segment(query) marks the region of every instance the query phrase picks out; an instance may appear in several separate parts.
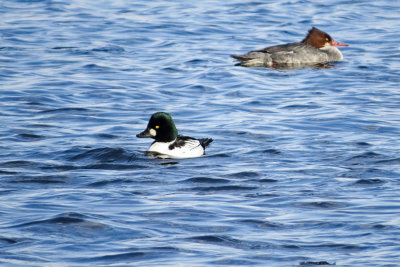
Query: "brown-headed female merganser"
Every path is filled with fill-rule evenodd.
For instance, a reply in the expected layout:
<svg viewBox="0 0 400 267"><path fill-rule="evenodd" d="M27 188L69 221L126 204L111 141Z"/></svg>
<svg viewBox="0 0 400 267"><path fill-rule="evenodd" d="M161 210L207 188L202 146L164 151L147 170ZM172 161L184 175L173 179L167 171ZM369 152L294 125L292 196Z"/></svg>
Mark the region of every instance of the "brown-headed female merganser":
<svg viewBox="0 0 400 267"><path fill-rule="evenodd" d="M293 67L305 65L311 65L343 60L343 56L336 46L349 46L346 44L340 43L336 41L328 34L314 27L309 30L308 35L300 42L291 43L269 47L242 55L232 55L232 57L240 61L239 65L250 67Z"/></svg>

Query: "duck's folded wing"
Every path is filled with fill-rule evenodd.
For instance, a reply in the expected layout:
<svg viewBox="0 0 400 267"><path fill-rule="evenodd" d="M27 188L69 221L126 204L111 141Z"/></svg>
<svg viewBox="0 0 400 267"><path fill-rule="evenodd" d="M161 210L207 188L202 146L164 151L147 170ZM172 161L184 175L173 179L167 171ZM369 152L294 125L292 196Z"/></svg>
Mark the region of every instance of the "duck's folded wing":
<svg viewBox="0 0 400 267"><path fill-rule="evenodd" d="M195 149L201 145L200 140L185 136L178 136L178 138L168 147L172 150L174 150L189 151Z"/></svg>

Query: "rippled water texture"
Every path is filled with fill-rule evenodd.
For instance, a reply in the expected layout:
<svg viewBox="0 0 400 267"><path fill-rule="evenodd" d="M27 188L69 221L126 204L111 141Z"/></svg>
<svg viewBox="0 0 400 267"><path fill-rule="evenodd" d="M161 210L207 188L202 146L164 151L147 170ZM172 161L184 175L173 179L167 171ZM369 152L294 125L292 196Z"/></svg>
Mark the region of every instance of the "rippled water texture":
<svg viewBox="0 0 400 267"><path fill-rule="evenodd" d="M0 4L0 219L0 266L301 266L305 265L368 266L398 266L400 259L400 154L400 87L400 7L398 1L169 1L101 1L2 0ZM230 56L273 45L301 40L312 25L326 31L336 40L351 45L341 49L345 60L325 68L306 68L295 70L238 67ZM182 135L214 138L204 157L184 160L153 159L144 155L152 140L135 138L136 134L144 129L151 114L157 111L166 111L172 115Z"/></svg>

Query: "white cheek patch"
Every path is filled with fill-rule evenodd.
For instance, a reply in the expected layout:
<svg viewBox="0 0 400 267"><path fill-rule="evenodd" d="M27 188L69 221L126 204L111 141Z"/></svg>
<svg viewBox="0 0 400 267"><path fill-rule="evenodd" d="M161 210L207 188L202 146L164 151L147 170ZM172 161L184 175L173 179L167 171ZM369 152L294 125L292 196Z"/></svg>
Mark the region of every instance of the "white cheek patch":
<svg viewBox="0 0 400 267"><path fill-rule="evenodd" d="M150 135L154 137L155 135L156 137L156 130L152 129L151 128L149 132L150 134Z"/></svg>

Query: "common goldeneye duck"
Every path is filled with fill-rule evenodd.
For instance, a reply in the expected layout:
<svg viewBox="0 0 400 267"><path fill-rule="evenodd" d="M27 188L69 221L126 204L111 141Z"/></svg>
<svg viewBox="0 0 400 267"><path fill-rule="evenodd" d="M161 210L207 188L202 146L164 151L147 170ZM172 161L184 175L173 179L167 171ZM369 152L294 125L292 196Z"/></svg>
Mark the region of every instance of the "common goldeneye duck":
<svg viewBox="0 0 400 267"><path fill-rule="evenodd" d="M204 155L205 149L214 139L208 138L196 139L191 137L178 135L178 131L171 116L167 113L163 112L157 112L152 115L146 129L142 132L136 135L137 137L142 138L150 137L156 140L151 145L147 152L162 158L192 158Z"/></svg>
<svg viewBox="0 0 400 267"><path fill-rule="evenodd" d="M328 34L314 27L312 27L309 31L307 36L300 42L291 43L267 47L263 49L249 52L249 53L241 55L232 55L232 57L238 60L240 65L248 67L261 67L284 68L295 68L314 65L343 60L343 56L336 46L349 46L346 44L340 43L336 41Z"/></svg>

